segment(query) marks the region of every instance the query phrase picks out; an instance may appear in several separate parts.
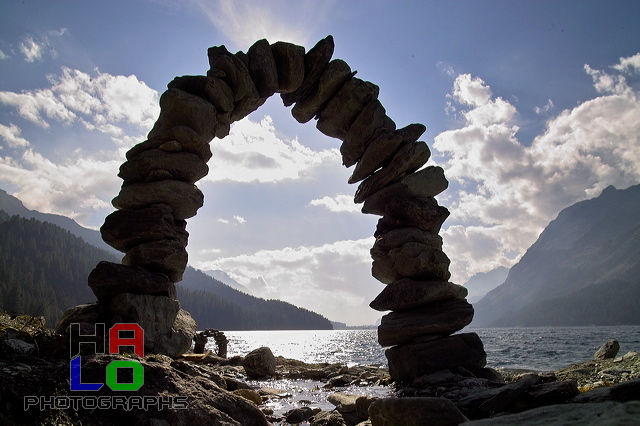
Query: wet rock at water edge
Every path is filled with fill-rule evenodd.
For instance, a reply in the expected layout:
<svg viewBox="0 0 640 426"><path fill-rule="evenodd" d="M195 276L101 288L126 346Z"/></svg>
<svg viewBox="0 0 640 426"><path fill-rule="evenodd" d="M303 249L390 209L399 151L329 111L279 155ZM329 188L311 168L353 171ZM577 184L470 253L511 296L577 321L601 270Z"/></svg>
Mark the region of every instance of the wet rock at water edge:
<svg viewBox="0 0 640 426"><path fill-rule="evenodd" d="M244 357L242 364L248 377L253 378L265 378L272 377L276 371L276 362L272 352L268 347L262 347L252 351Z"/></svg>
<svg viewBox="0 0 640 426"><path fill-rule="evenodd" d="M618 341L614 339L612 339L605 342L598 350L594 355L594 360L601 360L615 358L620 348L620 345Z"/></svg>
<svg viewBox="0 0 640 426"><path fill-rule="evenodd" d="M381 426L419 426L426 425L451 426L457 425L469 421L456 407L451 401L443 398L428 398L410 397L408 398L385 398L373 402L369 408L369 414L372 425Z"/></svg>

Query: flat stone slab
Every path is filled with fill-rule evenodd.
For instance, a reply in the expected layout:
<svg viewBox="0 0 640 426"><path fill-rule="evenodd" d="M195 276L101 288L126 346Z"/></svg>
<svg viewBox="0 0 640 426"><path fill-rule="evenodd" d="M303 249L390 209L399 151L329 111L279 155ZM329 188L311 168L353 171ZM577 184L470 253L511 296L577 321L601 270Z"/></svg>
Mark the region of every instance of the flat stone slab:
<svg viewBox="0 0 640 426"><path fill-rule="evenodd" d="M393 198L424 198L433 197L445 190L448 186L448 182L445 178L443 168L431 166L415 173L407 175L400 180L379 190L367 198L362 209L363 213L380 215L384 215L387 202Z"/></svg>
<svg viewBox="0 0 640 426"><path fill-rule="evenodd" d="M452 299L463 299L468 295L468 290L463 286L444 281L422 281L405 278L394 282L386 286L380 294L371 302L369 306L374 309L380 311L397 311L411 309L441 301Z"/></svg>
<svg viewBox="0 0 640 426"><path fill-rule="evenodd" d="M426 335L437 334L446 335L462 329L472 321L474 312L472 305L462 299L452 299L410 310L393 312L383 316L378 331L378 340L381 346L397 345L409 342L413 339Z"/></svg>

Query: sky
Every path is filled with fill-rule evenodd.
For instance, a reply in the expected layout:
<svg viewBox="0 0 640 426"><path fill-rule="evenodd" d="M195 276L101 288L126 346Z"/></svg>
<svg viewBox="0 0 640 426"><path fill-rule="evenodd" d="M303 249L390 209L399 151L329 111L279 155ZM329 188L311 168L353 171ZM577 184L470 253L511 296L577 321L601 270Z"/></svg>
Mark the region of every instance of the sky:
<svg viewBox="0 0 640 426"><path fill-rule="evenodd" d="M309 49L319 40L332 34L336 45L333 57L345 60L360 78L380 86L380 100L399 128L417 122L428 126L423 138L433 153L428 165L442 166L451 185L436 199L452 212L441 232L454 283L464 284L472 275L514 265L564 207L597 196L610 184L622 190L640 181L640 1L316 1L206 0L21 1L0 0L0 187L23 201L28 208L67 216L92 229L100 228L122 183L117 174L127 150L144 139L159 114L158 98L175 75L204 75L208 69L207 47L224 45L231 51L246 50L258 39L293 42ZM352 201L357 185L346 184L352 170L342 167L338 141L319 133L314 123L298 124L276 94L250 116L233 124L229 137L211 141L210 174L196 184L205 193L205 205L189 223L189 263L200 270L222 269L257 296L288 301L350 325L372 324L382 315L367 306L385 286L371 276L370 250L378 216L364 215Z"/></svg>

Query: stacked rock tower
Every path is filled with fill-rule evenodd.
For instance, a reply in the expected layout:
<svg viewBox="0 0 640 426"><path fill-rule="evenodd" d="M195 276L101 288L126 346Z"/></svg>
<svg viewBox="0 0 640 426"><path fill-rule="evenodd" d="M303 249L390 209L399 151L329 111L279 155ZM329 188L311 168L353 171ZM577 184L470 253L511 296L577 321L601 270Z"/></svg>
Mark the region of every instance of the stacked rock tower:
<svg viewBox="0 0 640 426"><path fill-rule="evenodd" d="M345 61L333 58L334 40L329 35L306 53L303 47L283 42L269 44L265 39L257 42L246 52L230 53L224 46L208 48L210 68L206 76L186 76L174 78L160 99L161 112L147 140L133 147L119 173L124 182L113 204L118 210L107 217L101 230L104 241L125 254L121 264L102 262L90 273L89 282L106 316L125 322L139 322L145 330L148 350L175 355L188 349L196 325L187 313L181 310L175 296L175 283L180 281L187 263L187 242L186 219L193 217L203 204L204 196L194 183L208 173L207 161L212 156L208 141L227 136L232 122L239 120L258 108L274 93L279 93L285 106L292 106L292 116L302 124L316 118L316 127L324 134L342 140L341 151L344 166L354 168L348 183L360 183L355 194L355 203L364 203L362 212L381 216L375 232L376 242L371 250L373 277L388 285L371 304L374 309L391 312L383 317L378 333L379 343L389 347L386 352L392 377L404 384L424 374L455 366L474 371L485 366L483 344L475 333L452 334L471 323L474 308L465 300L468 291L463 287L449 282L449 260L442 250L442 240L438 235L442 224L449 214L447 209L438 205L434 197L449 185L440 167L423 167L431 155L427 145L418 140L427 128L421 124L410 124L398 130L378 99L379 87L358 78Z"/></svg>

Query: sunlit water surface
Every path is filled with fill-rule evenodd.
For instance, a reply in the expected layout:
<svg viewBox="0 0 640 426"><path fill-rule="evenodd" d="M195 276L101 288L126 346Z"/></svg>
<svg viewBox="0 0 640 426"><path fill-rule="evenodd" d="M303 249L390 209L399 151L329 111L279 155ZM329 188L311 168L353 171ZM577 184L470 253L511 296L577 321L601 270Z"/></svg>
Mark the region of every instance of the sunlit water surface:
<svg viewBox="0 0 640 426"><path fill-rule="evenodd" d="M482 340L487 354L487 366L495 368L540 371L551 371L579 362L590 360L597 349L608 339L617 339L621 346L620 355L630 351L640 351L640 326L606 326L600 327L548 327L526 328L471 328L465 331L476 332ZM229 340L228 356L245 355L255 348L268 346L275 355L311 363L338 363L349 366L368 365L386 367L387 363L383 348L378 344L376 330L327 330L287 331L229 331L224 333ZM308 405L330 411L333 407L325 398L336 389L330 391L323 389L323 383L309 380L269 380L249 382L256 387L268 387L280 389L291 396L266 404L277 414L281 414L293 408ZM353 387L338 390L349 393L372 395L383 397L391 394L392 388L378 386L361 388ZM215 345L211 339L207 349L215 350Z"/></svg>

